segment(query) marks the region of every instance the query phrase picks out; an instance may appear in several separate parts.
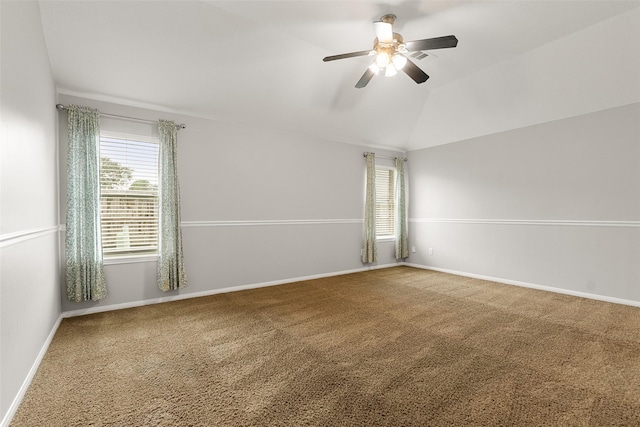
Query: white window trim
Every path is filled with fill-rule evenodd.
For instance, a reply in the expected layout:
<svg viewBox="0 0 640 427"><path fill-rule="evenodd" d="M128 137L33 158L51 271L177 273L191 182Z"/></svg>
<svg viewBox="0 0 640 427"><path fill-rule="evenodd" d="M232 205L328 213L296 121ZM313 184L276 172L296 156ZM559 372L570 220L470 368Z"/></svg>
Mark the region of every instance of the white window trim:
<svg viewBox="0 0 640 427"><path fill-rule="evenodd" d="M103 264L106 265L127 264L140 263L156 262L158 256L154 254L145 254L141 255L112 255L103 257Z"/></svg>

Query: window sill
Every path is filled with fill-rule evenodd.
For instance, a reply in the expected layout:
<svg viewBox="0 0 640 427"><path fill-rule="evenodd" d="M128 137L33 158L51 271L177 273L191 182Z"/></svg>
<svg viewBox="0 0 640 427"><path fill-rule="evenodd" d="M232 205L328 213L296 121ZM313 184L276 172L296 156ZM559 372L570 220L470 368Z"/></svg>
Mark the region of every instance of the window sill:
<svg viewBox="0 0 640 427"><path fill-rule="evenodd" d="M103 262L104 265L127 264L136 263L157 262L157 254L145 254L143 255L124 255L116 256L104 257Z"/></svg>
<svg viewBox="0 0 640 427"><path fill-rule="evenodd" d="M390 236L376 237L376 241L395 241L395 235Z"/></svg>

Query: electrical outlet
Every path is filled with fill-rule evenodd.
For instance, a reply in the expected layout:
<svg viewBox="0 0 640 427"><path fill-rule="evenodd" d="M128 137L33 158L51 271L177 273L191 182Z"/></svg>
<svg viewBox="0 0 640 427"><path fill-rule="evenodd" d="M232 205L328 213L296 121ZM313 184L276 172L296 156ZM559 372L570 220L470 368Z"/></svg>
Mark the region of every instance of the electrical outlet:
<svg viewBox="0 0 640 427"><path fill-rule="evenodd" d="M428 254L431 255L433 255L433 248L429 248L428 250Z"/></svg>
<svg viewBox="0 0 640 427"><path fill-rule="evenodd" d="M414 253L416 253L416 247L414 246L411 247L411 252Z"/></svg>

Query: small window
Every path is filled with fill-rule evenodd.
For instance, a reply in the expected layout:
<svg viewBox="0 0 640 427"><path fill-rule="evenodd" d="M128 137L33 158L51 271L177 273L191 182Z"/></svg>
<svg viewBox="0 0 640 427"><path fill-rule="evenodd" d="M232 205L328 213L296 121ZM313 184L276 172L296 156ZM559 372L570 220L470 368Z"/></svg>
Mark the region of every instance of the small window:
<svg viewBox="0 0 640 427"><path fill-rule="evenodd" d="M395 170L390 168L376 168L376 236L379 238L387 238L395 236L395 202L394 198L395 176Z"/></svg>
<svg viewBox="0 0 640 427"><path fill-rule="evenodd" d="M122 136L100 132L100 168L102 248L104 257L115 256L157 253L158 227L158 140L152 137Z"/></svg>

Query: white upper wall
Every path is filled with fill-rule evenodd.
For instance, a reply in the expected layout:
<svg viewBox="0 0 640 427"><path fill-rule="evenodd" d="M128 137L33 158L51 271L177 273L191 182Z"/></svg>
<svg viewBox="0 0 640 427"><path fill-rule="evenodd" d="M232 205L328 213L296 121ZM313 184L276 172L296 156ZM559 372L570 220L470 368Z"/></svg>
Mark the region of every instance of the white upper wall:
<svg viewBox="0 0 640 427"><path fill-rule="evenodd" d="M410 216L416 218L443 219L474 219L604 221L640 221L640 103L598 112L416 151L410 153L412 198Z"/></svg>
<svg viewBox="0 0 640 427"><path fill-rule="evenodd" d="M57 225L57 164L55 160L57 151L55 129L50 126L56 122L55 89L48 56L39 19L37 2L27 2L21 7L11 2L2 2L4 11L2 31L2 114L1 173L0 192L2 199L0 210L0 234L15 232ZM35 10L35 18L29 14Z"/></svg>

